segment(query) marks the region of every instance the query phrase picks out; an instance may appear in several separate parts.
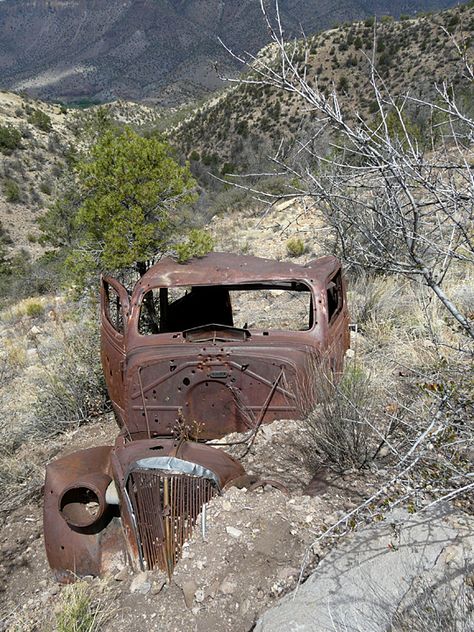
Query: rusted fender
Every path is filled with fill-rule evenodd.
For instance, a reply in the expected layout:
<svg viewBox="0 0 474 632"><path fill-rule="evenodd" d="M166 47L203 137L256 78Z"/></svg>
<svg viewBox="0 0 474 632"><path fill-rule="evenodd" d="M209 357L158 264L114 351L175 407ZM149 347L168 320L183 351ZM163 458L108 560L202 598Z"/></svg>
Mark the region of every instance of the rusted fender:
<svg viewBox="0 0 474 632"><path fill-rule="evenodd" d="M124 545L118 520L113 521L113 511L105 502L105 491L111 480L110 471L110 462L111 446L101 446L76 452L55 461L47 466L44 495L44 540L48 561L58 580L64 582L74 581L78 577L88 575L100 575L106 562L103 552L107 550L107 560L116 555L124 557Z"/></svg>

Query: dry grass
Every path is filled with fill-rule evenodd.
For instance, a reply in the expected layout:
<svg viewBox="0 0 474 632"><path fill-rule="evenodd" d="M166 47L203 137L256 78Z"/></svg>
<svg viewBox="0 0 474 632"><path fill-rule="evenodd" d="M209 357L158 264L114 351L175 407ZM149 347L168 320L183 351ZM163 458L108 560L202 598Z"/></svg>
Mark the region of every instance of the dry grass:
<svg viewBox="0 0 474 632"><path fill-rule="evenodd" d="M111 609L102 601L94 597L90 586L85 582L79 582L68 586L64 589L56 616L56 628L57 632L100 632L112 613Z"/></svg>
<svg viewBox="0 0 474 632"><path fill-rule="evenodd" d="M411 605L396 614L387 632L471 632L474 628L474 589L463 582L460 587L448 586L443 595L428 585L421 594L414 594L415 599Z"/></svg>
<svg viewBox="0 0 474 632"><path fill-rule="evenodd" d="M375 393L370 376L358 365L352 363L347 367L340 381L336 381L333 375L324 364L315 362L311 371L311 385L307 384L300 390L320 402L305 416L306 434L307 441L304 447L304 452L310 467L316 470L323 464L342 472L349 469L363 467L372 461L383 436L377 429L378 423L376 416L377 405L374 397Z"/></svg>
<svg viewBox="0 0 474 632"><path fill-rule="evenodd" d="M19 505L38 491L43 481L44 460L48 458L48 449L54 437L86 423L108 411L108 400L100 361L99 348L100 329L95 310L86 305L70 304L51 310L46 318L43 310L35 319L30 316L32 301L22 301L19 305L11 306L6 314L2 314L4 346L0 358L0 368L2 379L0 387L0 485L3 491L0 511L7 511Z"/></svg>
<svg viewBox="0 0 474 632"><path fill-rule="evenodd" d="M299 390L307 397L302 403L302 410L310 410L305 419L308 440L303 447L303 454L313 471L324 465L340 472L369 466L387 475L387 486L378 493L371 506L373 512L378 505L381 512L393 504L403 503L413 510L444 496L458 495L457 490L467 487L467 492L459 494L459 501L466 510L473 509L469 491L472 480L470 461L474 444L473 356L465 337L454 328L439 304L425 293L414 291L412 284L396 277L362 275L349 281L349 303L352 313L351 320L358 324L358 333L352 336L352 359L346 362L346 368L340 383L335 383L330 372L325 371L315 362L312 379ZM446 281L462 292L462 285L457 275ZM322 402L312 409L308 405L313 397Z"/></svg>

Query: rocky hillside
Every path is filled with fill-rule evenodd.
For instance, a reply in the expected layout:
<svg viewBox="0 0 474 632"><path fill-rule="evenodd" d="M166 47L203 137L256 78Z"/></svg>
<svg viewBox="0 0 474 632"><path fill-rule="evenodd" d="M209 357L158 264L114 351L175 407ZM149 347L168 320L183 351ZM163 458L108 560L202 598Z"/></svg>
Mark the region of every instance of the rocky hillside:
<svg viewBox="0 0 474 632"><path fill-rule="evenodd" d="M35 253L40 250L37 240L39 233L35 223L42 210L52 201L58 181L63 171L68 149L73 137L66 124L66 113L58 106L35 101L28 101L16 94L0 92L0 224L3 228L3 240L16 248L26 246L30 252Z"/></svg>
<svg viewBox="0 0 474 632"><path fill-rule="evenodd" d="M214 89L219 83L214 67L215 60L231 69L230 59L218 42L218 36L238 51L246 50L257 51L268 41L268 34L261 17L258 0L227 1L223 0L110 0L1 0L0 9L0 87L12 90L25 90L31 95L45 99L76 100L151 99L164 103L186 100ZM369 15L390 13L395 14L452 6L454 0L418 0L414 3L403 0L336 1L332 0L280 0L282 16L289 33L300 33L302 24L307 34L329 27L338 21L359 19Z"/></svg>
<svg viewBox="0 0 474 632"><path fill-rule="evenodd" d="M74 152L84 141L84 135L93 122L95 109L85 111L69 109L7 92L0 92L0 243L10 252L25 248L32 256L40 254L43 250L38 241L40 234L36 220L54 200L59 191L62 176L66 163ZM137 127L158 125L161 115L159 111L146 106L121 102L113 102L104 107L117 122Z"/></svg>
<svg viewBox="0 0 474 632"><path fill-rule="evenodd" d="M311 115L303 109L296 95L279 92L267 87L243 84L227 90L218 98L206 103L171 132L172 139L196 163L201 163L206 168L212 167L221 173L258 163L277 148L281 139L295 139L303 126L307 131ZM473 50L470 46L474 28L474 8L471 4L413 19L406 18L396 21L385 18L376 24L376 64L382 79L394 95L410 93L429 97L433 96L435 82L452 84L458 96L466 103L473 102L463 80L464 64L449 34L466 47L467 54L472 60ZM328 30L308 39L309 54L306 71L312 85L317 85L327 95L335 88L345 109L349 112L358 113L366 120L373 116L375 102L369 83L370 76L369 65L374 39L374 23L371 19ZM304 45L300 42L298 55L301 71L304 63ZM271 57L273 49L269 48L262 53Z"/></svg>

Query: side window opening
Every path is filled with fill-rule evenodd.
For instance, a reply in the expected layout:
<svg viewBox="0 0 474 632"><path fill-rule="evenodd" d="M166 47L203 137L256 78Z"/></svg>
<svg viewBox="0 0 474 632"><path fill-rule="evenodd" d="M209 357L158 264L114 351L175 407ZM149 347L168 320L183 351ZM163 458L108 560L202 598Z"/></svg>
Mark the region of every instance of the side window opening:
<svg viewBox="0 0 474 632"><path fill-rule="evenodd" d="M343 303L342 280L342 275L340 269L337 274L331 279L327 286L328 320L330 324L342 310Z"/></svg>
<svg viewBox="0 0 474 632"><path fill-rule="evenodd" d="M139 334L144 335L160 333L182 331L211 324L215 324L243 329L276 329L294 331L311 329L313 322L313 305L311 291L304 284L293 282L278 283L265 283L234 286L202 286L166 288L151 290L144 296L139 318Z"/></svg>
<svg viewBox="0 0 474 632"><path fill-rule="evenodd" d="M105 283L105 310L107 319L117 332L123 335L124 331L124 326L123 309L119 294L116 291L111 285Z"/></svg>

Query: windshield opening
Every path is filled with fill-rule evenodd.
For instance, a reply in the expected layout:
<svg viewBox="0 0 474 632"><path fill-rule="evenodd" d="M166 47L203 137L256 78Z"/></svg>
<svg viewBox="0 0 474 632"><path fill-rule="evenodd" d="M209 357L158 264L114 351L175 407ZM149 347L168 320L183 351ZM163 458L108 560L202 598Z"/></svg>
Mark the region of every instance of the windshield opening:
<svg viewBox="0 0 474 632"><path fill-rule="evenodd" d="M150 335L162 333L178 332L208 325L219 325L241 329L302 331L310 329L313 323L313 310L312 295L309 287L302 283L290 282L252 284L225 286L195 286L151 289L145 295L140 309L139 330L140 335Z"/></svg>

